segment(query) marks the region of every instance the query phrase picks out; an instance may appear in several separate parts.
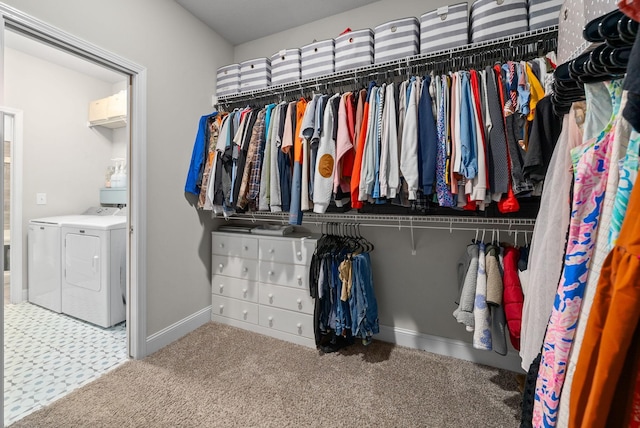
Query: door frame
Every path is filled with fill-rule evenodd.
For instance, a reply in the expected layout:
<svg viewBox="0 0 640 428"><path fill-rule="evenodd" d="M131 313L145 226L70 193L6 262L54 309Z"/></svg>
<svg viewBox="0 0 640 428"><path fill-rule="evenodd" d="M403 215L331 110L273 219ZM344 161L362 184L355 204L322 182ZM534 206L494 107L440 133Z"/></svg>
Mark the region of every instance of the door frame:
<svg viewBox="0 0 640 428"><path fill-rule="evenodd" d="M11 303L16 304L26 300L23 290L23 238L22 215L22 202L20 197L15 196L22 195L23 183L22 179L23 169L23 111L5 106L0 106L0 112L4 114L13 116L14 120L14 137L11 142L11 185L10 192L10 229L11 233L10 240L10 299ZM4 270L4 258L3 260L3 272Z"/></svg>
<svg viewBox="0 0 640 428"><path fill-rule="evenodd" d="M4 31L9 30L14 31L87 60L119 72L129 76L129 131L130 135L128 147L129 167L127 190L127 204L129 211L127 222L127 277L128 281L127 330L129 356L139 359L146 357L146 339L147 335L146 316L146 201L147 190L145 178L147 174L146 160L147 128L147 71L144 67L66 32L5 4L0 2L0 70L4 70ZM4 104L4 83L3 79L0 83L0 105ZM3 173L3 166L0 164L0 180ZM4 367L4 356L2 356L2 374ZM2 307L0 315L4 316ZM0 217L0 228L3 221Z"/></svg>

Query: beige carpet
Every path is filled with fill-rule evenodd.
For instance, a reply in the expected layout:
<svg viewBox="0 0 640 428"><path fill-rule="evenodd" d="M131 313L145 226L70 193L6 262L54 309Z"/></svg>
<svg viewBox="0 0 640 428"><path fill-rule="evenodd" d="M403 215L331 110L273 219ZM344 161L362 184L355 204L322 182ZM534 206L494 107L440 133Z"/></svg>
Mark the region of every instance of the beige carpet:
<svg viewBox="0 0 640 428"><path fill-rule="evenodd" d="M367 347L355 345L340 353L319 355L318 351L219 324L209 323L142 361L131 361L71 394L17 422L13 427L339 427L518 427L520 396L513 373L429 353L376 342Z"/></svg>

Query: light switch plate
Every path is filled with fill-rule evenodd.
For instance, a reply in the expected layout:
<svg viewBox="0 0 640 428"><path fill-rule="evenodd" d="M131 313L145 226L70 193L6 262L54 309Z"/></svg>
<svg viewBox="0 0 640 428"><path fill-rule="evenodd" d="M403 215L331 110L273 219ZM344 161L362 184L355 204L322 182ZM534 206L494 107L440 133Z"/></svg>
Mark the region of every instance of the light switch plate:
<svg viewBox="0 0 640 428"><path fill-rule="evenodd" d="M37 193L36 196L36 204L39 205L46 205L47 203L46 193Z"/></svg>

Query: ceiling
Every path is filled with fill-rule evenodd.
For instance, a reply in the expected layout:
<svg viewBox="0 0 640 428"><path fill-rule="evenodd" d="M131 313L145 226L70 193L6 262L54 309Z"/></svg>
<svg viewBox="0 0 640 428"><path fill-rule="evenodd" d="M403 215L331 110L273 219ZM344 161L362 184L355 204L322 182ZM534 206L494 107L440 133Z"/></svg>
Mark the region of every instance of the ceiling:
<svg viewBox="0 0 640 428"><path fill-rule="evenodd" d="M260 0L174 0L228 41L235 46L330 16L373 3L377 0Z"/></svg>
<svg viewBox="0 0 640 428"><path fill-rule="evenodd" d="M125 75L112 71L106 68L53 47L45 43L34 40L26 36L10 31L5 31L4 36L5 46L32 56L58 65L98 79L108 83L118 83L127 80Z"/></svg>

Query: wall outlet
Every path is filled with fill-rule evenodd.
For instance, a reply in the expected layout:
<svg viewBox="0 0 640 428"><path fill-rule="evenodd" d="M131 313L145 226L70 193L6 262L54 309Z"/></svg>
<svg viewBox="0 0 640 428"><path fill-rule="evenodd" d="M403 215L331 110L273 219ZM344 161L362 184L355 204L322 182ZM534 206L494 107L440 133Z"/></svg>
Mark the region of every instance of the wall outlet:
<svg viewBox="0 0 640 428"><path fill-rule="evenodd" d="M47 203L46 193L37 193L36 196L36 204L39 205L46 205Z"/></svg>

